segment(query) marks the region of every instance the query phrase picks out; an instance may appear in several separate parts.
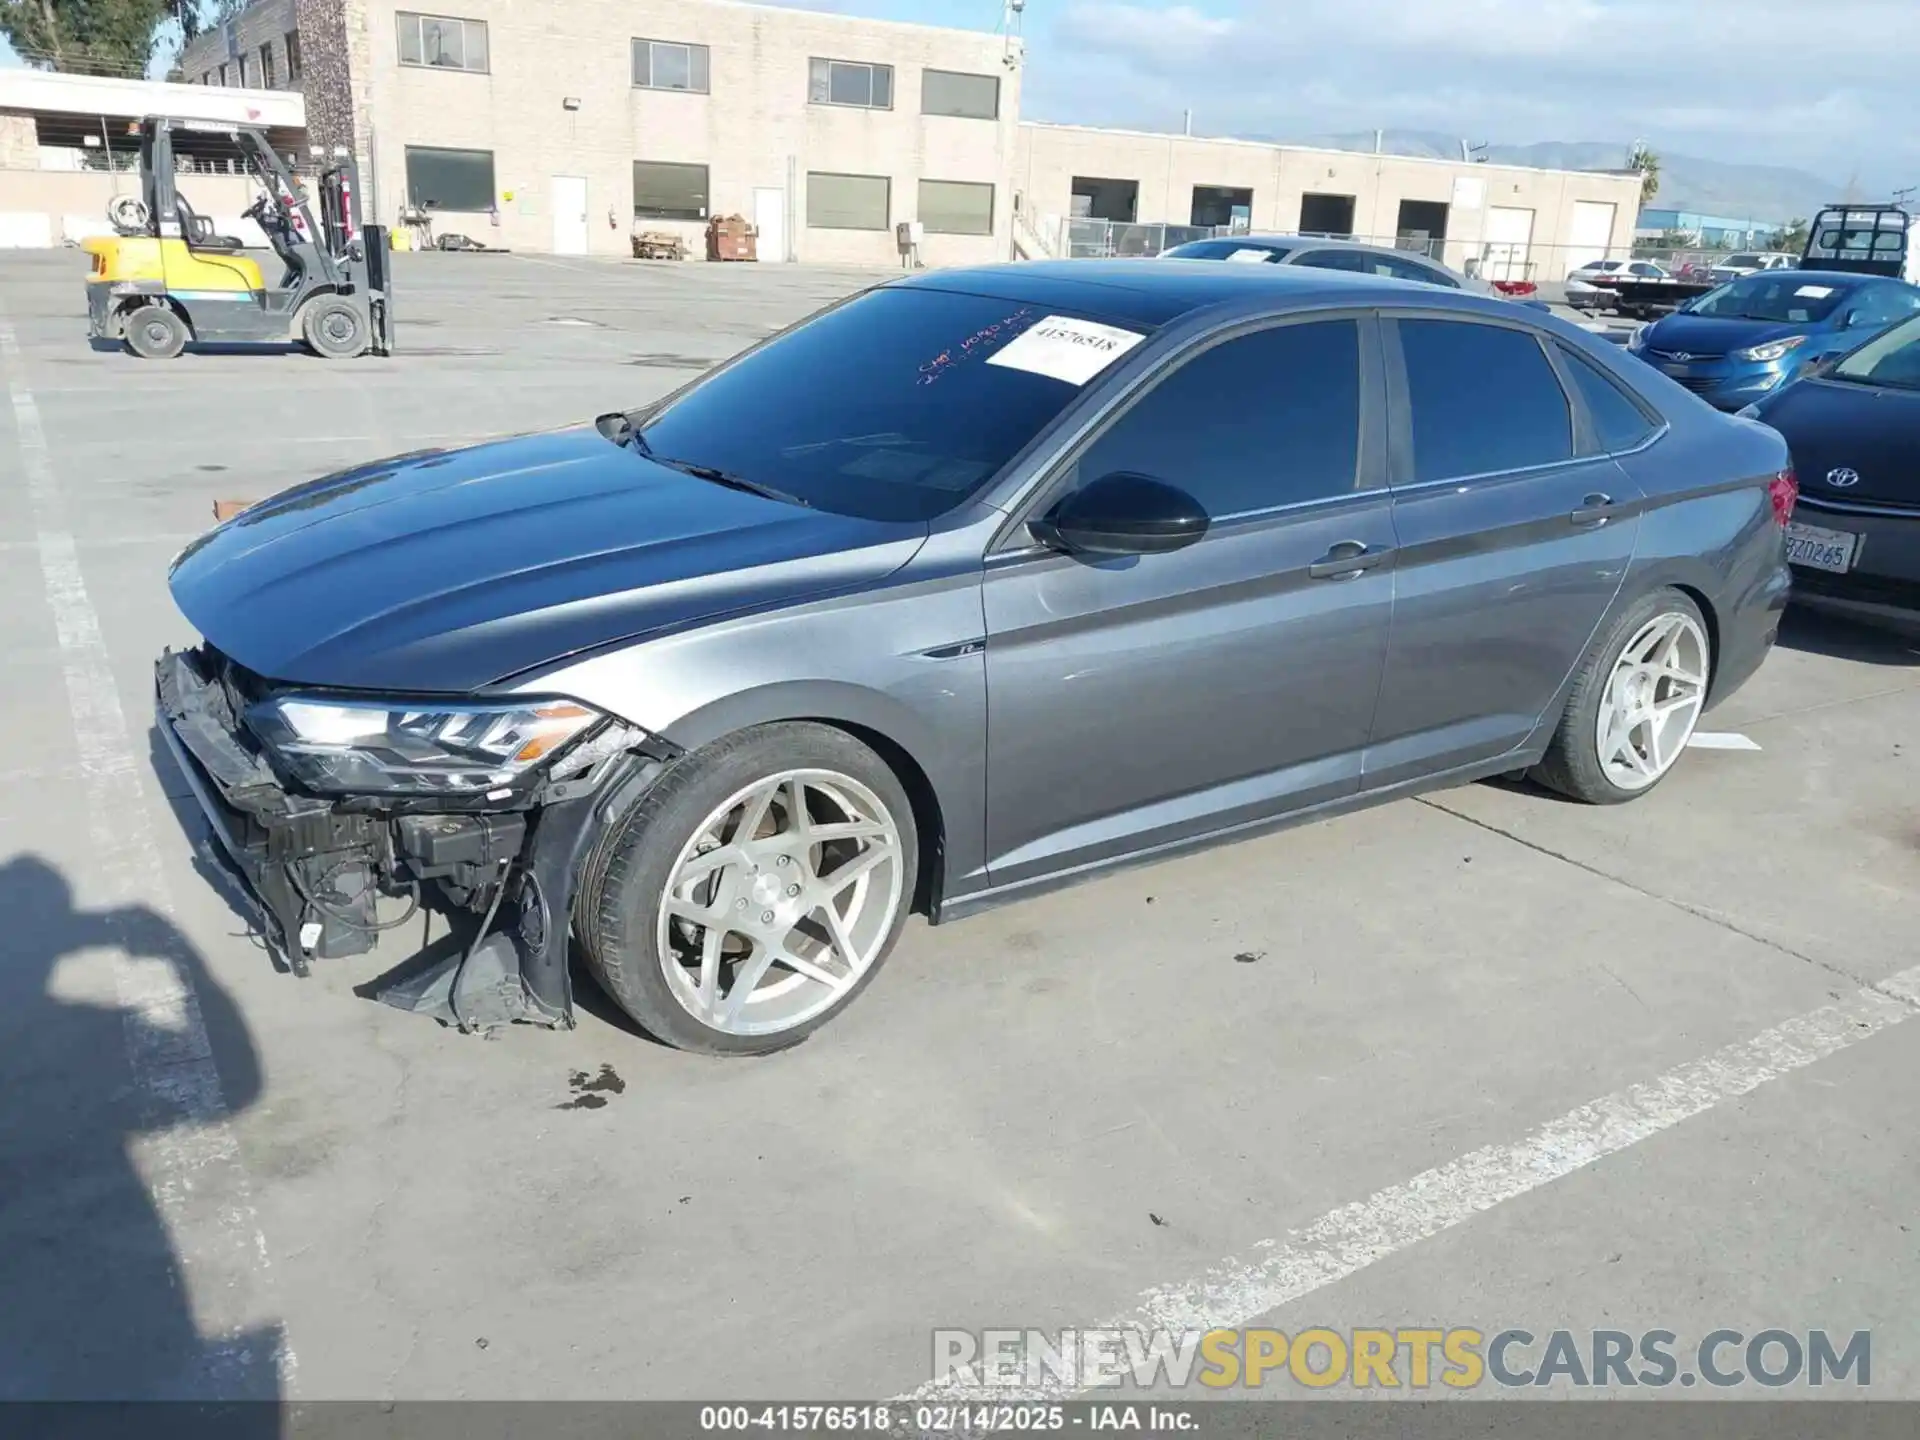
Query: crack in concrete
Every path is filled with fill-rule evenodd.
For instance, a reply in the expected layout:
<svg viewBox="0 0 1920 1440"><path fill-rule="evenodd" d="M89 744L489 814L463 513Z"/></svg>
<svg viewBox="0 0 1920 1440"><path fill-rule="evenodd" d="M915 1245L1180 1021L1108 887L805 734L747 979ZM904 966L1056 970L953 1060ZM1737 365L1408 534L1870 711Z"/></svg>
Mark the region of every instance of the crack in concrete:
<svg viewBox="0 0 1920 1440"><path fill-rule="evenodd" d="M1523 837L1497 825L1451 808L1428 796L1416 796L1416 800L1427 807L1547 857L1620 885L1642 896L1694 916L1809 966L1825 971L1857 987L1878 988L1875 983L1836 964L1798 950L1791 946L1738 924L1722 912L1651 889L1635 881L1609 872L1595 865ZM1894 996L1912 1003L1905 996Z"/></svg>

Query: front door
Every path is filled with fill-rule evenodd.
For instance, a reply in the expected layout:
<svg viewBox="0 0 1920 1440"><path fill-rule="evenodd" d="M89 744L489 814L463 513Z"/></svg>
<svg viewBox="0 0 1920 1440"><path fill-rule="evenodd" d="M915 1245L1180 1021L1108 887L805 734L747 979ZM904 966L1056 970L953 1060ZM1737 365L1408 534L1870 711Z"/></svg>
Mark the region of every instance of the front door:
<svg viewBox="0 0 1920 1440"><path fill-rule="evenodd" d="M779 263L786 259L786 191L779 188L756 188L753 192L753 221L757 231L755 255L760 263Z"/></svg>
<svg viewBox="0 0 1920 1440"><path fill-rule="evenodd" d="M1356 793L1384 661L1392 596L1392 536L1372 321L1347 315L1275 325L1212 344L1184 360L1084 448L1043 507L1068 489L1118 471L1144 474L1189 491L1210 515L1211 528L1202 540L1172 554L1083 559L1028 544L1026 531L988 562L983 588L989 701L987 822L990 883L1000 888Z"/></svg>
<svg viewBox="0 0 1920 1440"><path fill-rule="evenodd" d="M552 182L553 226L553 253L586 255L589 247L588 198L587 180L583 177L569 176L553 176Z"/></svg>
<svg viewBox="0 0 1920 1440"><path fill-rule="evenodd" d="M1394 409L1396 439L1393 521L1399 544L1392 639L1366 771L1366 786L1376 788L1504 755L1534 732L1579 660L1623 581L1635 548L1641 492L1605 453L1578 454L1573 407L1539 338L1521 326L1405 316L1382 328Z"/></svg>

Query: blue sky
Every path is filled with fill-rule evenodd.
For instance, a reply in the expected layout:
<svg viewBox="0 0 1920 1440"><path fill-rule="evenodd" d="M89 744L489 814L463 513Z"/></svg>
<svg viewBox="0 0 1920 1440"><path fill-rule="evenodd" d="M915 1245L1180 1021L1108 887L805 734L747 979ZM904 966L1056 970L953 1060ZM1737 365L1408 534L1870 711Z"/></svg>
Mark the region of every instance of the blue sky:
<svg viewBox="0 0 1920 1440"><path fill-rule="evenodd" d="M1030 50L1023 110L1027 118L1174 130L1190 106L1196 133L1302 136L1376 128L1431 130L1496 143L1648 140L1655 148L1721 160L1794 166L1877 194L1920 181L1920 4L1905 0L1595 0L1029 0L1021 25ZM774 0L814 9L984 30L1000 23L1000 0Z"/></svg>

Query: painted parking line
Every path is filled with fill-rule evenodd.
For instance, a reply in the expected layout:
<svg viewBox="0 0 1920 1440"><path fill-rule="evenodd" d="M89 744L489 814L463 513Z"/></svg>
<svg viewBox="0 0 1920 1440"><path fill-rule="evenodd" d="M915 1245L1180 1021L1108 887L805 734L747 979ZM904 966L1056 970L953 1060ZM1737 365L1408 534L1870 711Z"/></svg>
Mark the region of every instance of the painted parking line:
<svg viewBox="0 0 1920 1440"><path fill-rule="evenodd" d="M191 1297L216 1296L223 1311L239 1302L260 1313L268 1290L269 1259L195 987L179 955L100 948L73 982L91 991L98 982L124 1016L129 1073L142 1099L167 1124L132 1143L133 1155L192 1283ZM87 881L118 906L142 905L170 917L173 907L131 734L96 611L87 592L63 497L13 325L0 311L0 370L11 400L20 475L32 520L44 596L55 626L97 872ZM283 1339L273 1355L258 1354L259 1332L216 1324L204 1347L202 1375L183 1378L189 1397L245 1395L257 1370L275 1366L280 1397L291 1396L295 1356Z"/></svg>
<svg viewBox="0 0 1920 1440"><path fill-rule="evenodd" d="M1483 1147L1352 1203L1339 1207L1285 1236L1258 1242L1251 1256L1230 1258L1196 1278L1146 1290L1133 1309L1088 1329L1146 1332L1201 1332L1238 1327L1346 1278L1402 1251L1816 1062L1920 1013L1920 965L1836 1001L1553 1119L1514 1142ZM942 1399L1064 1400L1082 1391L1076 1377L1079 1358L1064 1346L1057 1372L1051 1355L1031 1385L986 1387L979 1366L959 1367L916 1388L903 1403Z"/></svg>
<svg viewBox="0 0 1920 1440"><path fill-rule="evenodd" d="M1689 748L1730 751L1760 751L1762 747L1746 735L1735 732L1696 732L1688 739Z"/></svg>

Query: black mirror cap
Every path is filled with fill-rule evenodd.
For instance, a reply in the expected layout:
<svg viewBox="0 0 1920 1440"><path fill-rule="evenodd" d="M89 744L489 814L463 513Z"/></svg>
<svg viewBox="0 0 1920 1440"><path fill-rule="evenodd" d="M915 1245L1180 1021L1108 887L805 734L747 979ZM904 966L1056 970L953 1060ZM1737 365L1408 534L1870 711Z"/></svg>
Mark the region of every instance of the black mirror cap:
<svg viewBox="0 0 1920 1440"><path fill-rule="evenodd" d="M1073 555L1112 556L1169 553L1193 544L1206 534L1211 520L1199 502L1184 490L1142 474L1115 471L1068 493L1028 528L1045 544Z"/></svg>

